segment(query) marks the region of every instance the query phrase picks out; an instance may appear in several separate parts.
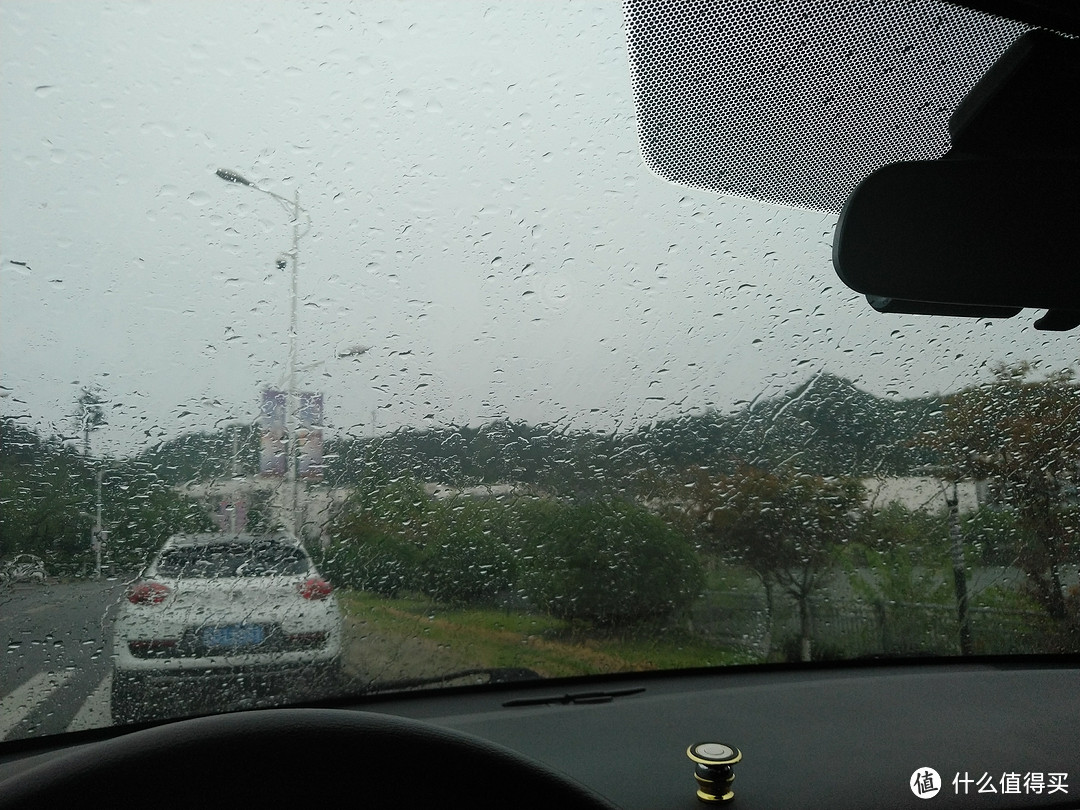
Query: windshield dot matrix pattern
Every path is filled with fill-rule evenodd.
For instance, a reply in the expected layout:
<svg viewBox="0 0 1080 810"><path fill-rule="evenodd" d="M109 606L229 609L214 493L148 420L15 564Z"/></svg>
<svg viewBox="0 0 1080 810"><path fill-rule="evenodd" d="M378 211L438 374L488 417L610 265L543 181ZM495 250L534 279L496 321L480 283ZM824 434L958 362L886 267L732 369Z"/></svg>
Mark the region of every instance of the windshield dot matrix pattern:
<svg viewBox="0 0 1080 810"><path fill-rule="evenodd" d="M626 0L624 10L640 146L647 167L665 179L688 186L802 208L838 212L856 183L876 169L891 162L939 158L949 149L948 120L954 108L988 68L1027 27L1022 24L939 2L772 1L750 0L717 3L700 0Z"/></svg>

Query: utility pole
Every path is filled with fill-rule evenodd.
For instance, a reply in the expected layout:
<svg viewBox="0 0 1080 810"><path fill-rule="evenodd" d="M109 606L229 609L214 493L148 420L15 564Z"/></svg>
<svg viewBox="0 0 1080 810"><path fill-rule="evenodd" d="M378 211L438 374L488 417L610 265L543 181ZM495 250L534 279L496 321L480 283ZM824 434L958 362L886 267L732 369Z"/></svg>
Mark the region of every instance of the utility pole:
<svg viewBox="0 0 1080 810"><path fill-rule="evenodd" d="M105 533L103 529L102 520L103 501L102 494L103 470L99 467L96 477L96 491L97 497L93 547L95 552L95 565L96 579L100 580L102 576L102 545L105 538Z"/></svg>
<svg viewBox="0 0 1080 810"><path fill-rule="evenodd" d="M298 438L295 434L299 427L298 394L296 390L297 362L298 277L299 265L299 240L311 230L311 216L299 203L299 190L295 188L292 200L278 194L259 187L238 173L230 170L218 169L215 174L226 182L234 183L251 188L277 200L291 216L292 234L290 293L290 315L287 339L287 369L288 381L286 395L285 422L285 490L289 499L290 527L293 536L298 536L300 528L299 523L300 490L297 473L298 457ZM305 228L301 230L301 213L305 218Z"/></svg>
<svg viewBox="0 0 1080 810"><path fill-rule="evenodd" d="M960 646L962 655L966 656L973 655L972 638L968 608L968 598L966 582L966 572L963 547L963 536L959 523L959 511L958 482L954 479L952 483L952 494L951 499L946 489L944 493L948 512L950 551L952 559L957 610Z"/></svg>

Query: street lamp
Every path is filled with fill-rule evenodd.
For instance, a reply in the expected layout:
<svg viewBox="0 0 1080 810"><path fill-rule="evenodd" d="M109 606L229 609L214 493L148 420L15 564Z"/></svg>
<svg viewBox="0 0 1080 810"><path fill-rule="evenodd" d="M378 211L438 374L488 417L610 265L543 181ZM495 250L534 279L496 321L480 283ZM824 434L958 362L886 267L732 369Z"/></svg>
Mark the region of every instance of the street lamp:
<svg viewBox="0 0 1080 810"><path fill-rule="evenodd" d="M297 188L292 200L258 186L237 172L225 169L218 169L215 174L225 181L248 187L265 194L279 201L291 216L293 239L291 258L290 322L288 337L288 377L285 422L286 444L286 483L291 495L290 515L292 535L297 536L298 504L298 486L296 448L296 439L293 434L297 421L297 400L296 383L297 363L296 353L298 298L298 275L299 239L310 231L311 223L310 215L299 203L299 193ZM306 222L304 230L300 230L300 214L305 216Z"/></svg>
<svg viewBox="0 0 1080 810"><path fill-rule="evenodd" d="M363 355L369 351L370 347L358 344L337 350L334 355L312 363L303 365L298 367L298 371L302 373L308 373L329 363L336 360L346 359Z"/></svg>
<svg viewBox="0 0 1080 810"><path fill-rule="evenodd" d="M371 347L357 343L350 344L339 344L333 355L317 361L298 366L298 371L302 379L306 379L314 371L336 361L350 359L356 359L368 353ZM298 509L300 519L299 523L306 537L309 527L309 510L312 506L312 497L305 480L304 487L304 495L302 505L302 510ZM306 441L311 441L311 433L307 433ZM306 391L308 387L306 384L301 387ZM325 514L326 510L325 505L321 511ZM295 486L299 487L299 477ZM318 390L317 385L314 390ZM321 394L316 395L321 398ZM302 459L303 455L298 456Z"/></svg>
<svg viewBox="0 0 1080 810"><path fill-rule="evenodd" d="M217 176L226 181L240 184L246 186L252 186L252 183L241 175L230 170L219 168L216 172Z"/></svg>

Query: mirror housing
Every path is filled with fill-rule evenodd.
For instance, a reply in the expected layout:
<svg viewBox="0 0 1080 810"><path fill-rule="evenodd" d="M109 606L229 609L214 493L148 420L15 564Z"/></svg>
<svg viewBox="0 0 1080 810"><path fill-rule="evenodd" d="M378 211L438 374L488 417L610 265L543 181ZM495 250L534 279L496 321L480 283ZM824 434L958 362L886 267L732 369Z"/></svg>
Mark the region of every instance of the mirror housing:
<svg viewBox="0 0 1080 810"><path fill-rule="evenodd" d="M852 289L876 298L1006 310L1027 307L1080 311L1080 162L1073 160L1023 160L992 158L968 158L891 164L877 170L855 188L839 217L833 248L833 262L838 276Z"/></svg>
<svg viewBox="0 0 1080 810"><path fill-rule="evenodd" d="M838 275L849 287L864 294L877 311L976 317L1010 317L1026 306L1050 310L1036 325L1040 329L1066 330L1080 324L1080 260L1077 255L1080 176L1080 41L1035 29L1018 38L966 96L950 118L951 152L939 160L896 163L879 168L854 188L841 212L833 247L833 262Z"/></svg>

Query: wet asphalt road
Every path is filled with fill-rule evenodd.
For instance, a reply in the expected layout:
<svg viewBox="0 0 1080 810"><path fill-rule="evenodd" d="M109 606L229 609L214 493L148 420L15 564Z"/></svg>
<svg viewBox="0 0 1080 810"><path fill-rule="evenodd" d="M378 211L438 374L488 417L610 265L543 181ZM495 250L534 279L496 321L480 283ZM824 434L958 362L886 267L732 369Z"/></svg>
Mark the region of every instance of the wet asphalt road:
<svg viewBox="0 0 1080 810"><path fill-rule="evenodd" d="M7 585L0 587L0 642L3 646L0 656L0 739L58 733L75 728L108 724L108 693L106 680L110 671L111 630L117 602L125 590L122 581L103 581Z"/></svg>

